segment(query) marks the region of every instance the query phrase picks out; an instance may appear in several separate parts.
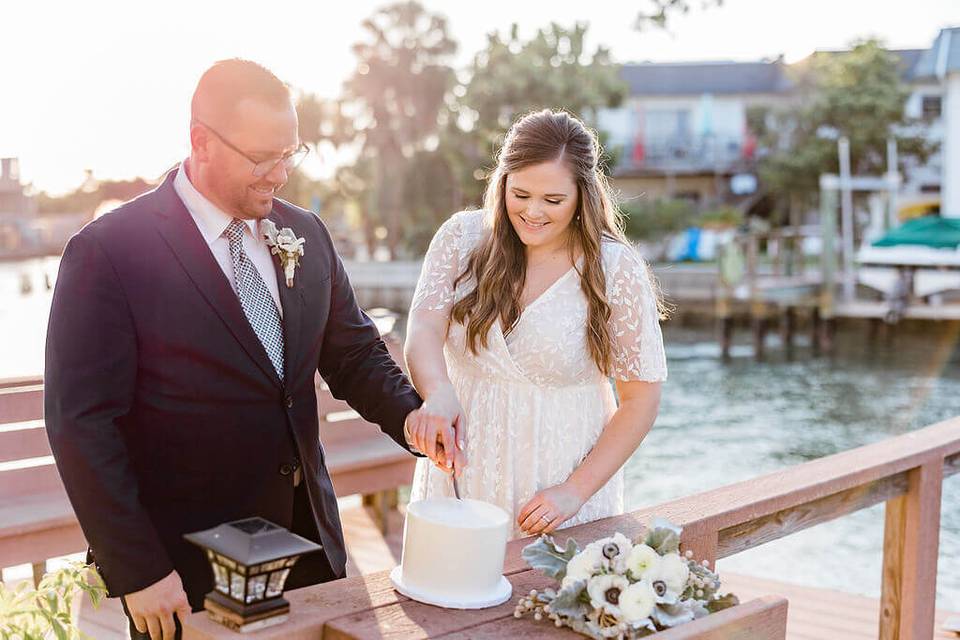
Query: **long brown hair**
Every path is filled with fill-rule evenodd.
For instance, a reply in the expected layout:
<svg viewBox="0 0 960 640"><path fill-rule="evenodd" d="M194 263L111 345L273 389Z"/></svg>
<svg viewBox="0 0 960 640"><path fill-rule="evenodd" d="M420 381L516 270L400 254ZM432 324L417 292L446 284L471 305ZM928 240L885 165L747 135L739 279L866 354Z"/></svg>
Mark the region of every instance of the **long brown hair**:
<svg viewBox="0 0 960 640"><path fill-rule="evenodd" d="M587 340L591 357L603 374L611 373L613 339L608 326L611 310L606 298L606 282L601 260L601 244L605 239L627 243L618 211L611 198L609 184L599 167L600 149L596 135L577 118L563 111L545 110L524 115L512 125L497 156L497 165L489 177L484 199L488 232L471 254L464 270L456 279L455 286L471 277L477 286L454 305L451 312L452 321L466 325L467 344L475 355L480 347L486 348L489 331L498 317L506 334L510 332L521 315L520 301L525 282L527 262L525 248L509 220L506 207L506 181L508 174L539 163L561 161L570 169L578 190L577 208L570 224L569 255L580 277L580 285L588 303ZM583 269L577 268L574 258L578 248L583 254Z"/></svg>

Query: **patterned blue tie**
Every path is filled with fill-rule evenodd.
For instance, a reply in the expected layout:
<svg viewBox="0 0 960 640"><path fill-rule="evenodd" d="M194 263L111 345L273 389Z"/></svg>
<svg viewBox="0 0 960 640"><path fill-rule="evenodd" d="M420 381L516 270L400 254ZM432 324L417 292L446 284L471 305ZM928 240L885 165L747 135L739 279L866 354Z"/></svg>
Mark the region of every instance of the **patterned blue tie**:
<svg viewBox="0 0 960 640"><path fill-rule="evenodd" d="M233 264L236 291L247 319L264 348L280 379L284 379L284 339L281 318L275 302L259 272L244 251L242 241L245 224L243 220L234 218L224 233L228 240Z"/></svg>

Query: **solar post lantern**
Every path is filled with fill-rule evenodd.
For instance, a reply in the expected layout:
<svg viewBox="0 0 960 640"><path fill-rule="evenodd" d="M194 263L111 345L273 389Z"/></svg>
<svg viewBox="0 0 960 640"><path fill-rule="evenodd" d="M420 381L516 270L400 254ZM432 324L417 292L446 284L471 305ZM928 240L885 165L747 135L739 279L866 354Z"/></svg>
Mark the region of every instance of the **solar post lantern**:
<svg viewBox="0 0 960 640"><path fill-rule="evenodd" d="M255 517L222 524L214 528L184 535L184 538L202 548L212 568L215 588L205 596L204 606L211 618L227 627L240 631L250 631L285 622L289 613L289 602L282 597L284 586L291 569L302 555L320 550L321 546L289 531L262 518Z"/></svg>

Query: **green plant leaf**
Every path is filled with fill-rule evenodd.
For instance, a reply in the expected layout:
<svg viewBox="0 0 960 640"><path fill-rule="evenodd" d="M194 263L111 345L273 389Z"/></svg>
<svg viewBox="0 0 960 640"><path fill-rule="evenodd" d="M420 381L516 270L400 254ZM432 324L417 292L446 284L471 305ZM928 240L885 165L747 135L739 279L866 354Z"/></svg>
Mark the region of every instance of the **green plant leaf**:
<svg viewBox="0 0 960 640"><path fill-rule="evenodd" d="M728 593L716 598L708 601L706 607L711 613L713 613L739 604L740 602L738 597L732 593Z"/></svg>
<svg viewBox="0 0 960 640"><path fill-rule="evenodd" d="M590 607L584 602L581 596L586 590L587 580L580 580L561 590L550 603L550 611L559 615L573 619L580 619L589 613Z"/></svg>
<svg viewBox="0 0 960 640"><path fill-rule="evenodd" d="M566 567L571 558L579 552L579 548L575 540L569 538L565 548L558 547L550 536L542 535L538 540L526 546L521 553L522 557L532 568L558 580L562 580L566 573Z"/></svg>
<svg viewBox="0 0 960 640"><path fill-rule="evenodd" d="M651 522L650 528L647 534L645 542L648 546L652 547L658 554L663 555L674 552L679 552L682 527L660 517L654 517Z"/></svg>

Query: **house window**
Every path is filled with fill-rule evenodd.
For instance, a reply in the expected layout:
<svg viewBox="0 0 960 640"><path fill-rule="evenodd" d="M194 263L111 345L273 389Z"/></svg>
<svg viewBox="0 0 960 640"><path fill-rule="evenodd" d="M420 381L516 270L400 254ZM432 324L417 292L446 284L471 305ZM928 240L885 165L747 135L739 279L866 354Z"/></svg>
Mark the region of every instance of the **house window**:
<svg viewBox="0 0 960 640"><path fill-rule="evenodd" d="M941 117L942 100L940 96L930 95L922 96L922 118L927 121L935 120Z"/></svg>

